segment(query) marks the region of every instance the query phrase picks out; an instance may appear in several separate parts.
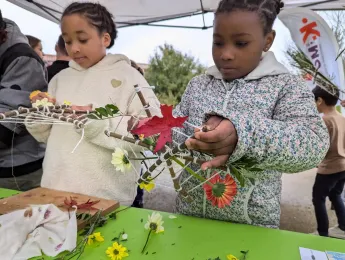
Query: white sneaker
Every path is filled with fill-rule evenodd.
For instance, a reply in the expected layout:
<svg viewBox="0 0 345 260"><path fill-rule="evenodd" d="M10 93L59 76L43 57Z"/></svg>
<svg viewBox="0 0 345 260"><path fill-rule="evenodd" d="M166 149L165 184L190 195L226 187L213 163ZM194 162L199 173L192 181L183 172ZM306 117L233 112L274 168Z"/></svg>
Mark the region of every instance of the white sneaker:
<svg viewBox="0 0 345 260"><path fill-rule="evenodd" d="M334 228L330 228L329 231L329 237L337 238L341 239L345 239L345 231L342 230L338 227L332 227Z"/></svg>

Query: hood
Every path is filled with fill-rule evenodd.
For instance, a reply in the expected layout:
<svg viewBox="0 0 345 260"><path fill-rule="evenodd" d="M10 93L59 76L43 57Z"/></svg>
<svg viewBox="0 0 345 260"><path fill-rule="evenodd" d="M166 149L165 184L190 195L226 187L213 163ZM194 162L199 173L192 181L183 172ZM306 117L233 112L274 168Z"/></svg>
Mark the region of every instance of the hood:
<svg viewBox="0 0 345 260"><path fill-rule="evenodd" d="M120 62L124 62L129 64L130 65L131 63L129 59L129 58L124 55L120 54L107 54L103 59L93 66L87 69L86 69L82 67L74 61L72 59L69 63L69 66L74 69L79 71L92 70L103 70L112 69L112 66L110 66Z"/></svg>
<svg viewBox="0 0 345 260"><path fill-rule="evenodd" d="M7 39L4 43L0 45L0 56L9 48L14 45L20 43L27 43L28 45L28 40L25 35L21 32L19 28L16 24L16 23L12 21L5 18L4 17L5 24L6 22Z"/></svg>
<svg viewBox="0 0 345 260"><path fill-rule="evenodd" d="M258 66L250 73L243 79L248 80L256 80L266 76L274 76L282 74L286 74L290 72L285 68L286 67L277 61L273 52L267 52L262 55L262 58ZM220 72L217 68L216 66L211 66L206 72L207 75L211 75L217 79L222 79L222 76Z"/></svg>

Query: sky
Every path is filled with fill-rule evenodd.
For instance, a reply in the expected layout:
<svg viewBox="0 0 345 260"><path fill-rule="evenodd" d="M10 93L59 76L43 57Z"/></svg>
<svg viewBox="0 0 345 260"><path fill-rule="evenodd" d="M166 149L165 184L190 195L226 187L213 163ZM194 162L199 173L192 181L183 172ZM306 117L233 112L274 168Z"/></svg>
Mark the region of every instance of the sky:
<svg viewBox="0 0 345 260"><path fill-rule="evenodd" d="M213 65L211 50L212 44L212 29L204 30L167 28L159 27L136 26L132 27L119 29L118 37L113 48L109 49L111 53L121 53L140 63L147 63L157 47L166 43L171 44L179 51L192 55L204 65L209 66ZM19 27L24 34L29 34L42 40L43 50L45 54L55 54L55 44L60 33L59 25L36 15L25 10L4 0L0 0L0 6L3 16L16 22ZM271 50L275 52L278 60L284 64L289 65L284 52L292 42L288 29L278 20L277 20L274 26L277 36ZM172 20L165 24L196 26L202 26L202 16L193 16L195 17ZM206 14L205 19L207 25L212 25L213 19L213 14Z"/></svg>

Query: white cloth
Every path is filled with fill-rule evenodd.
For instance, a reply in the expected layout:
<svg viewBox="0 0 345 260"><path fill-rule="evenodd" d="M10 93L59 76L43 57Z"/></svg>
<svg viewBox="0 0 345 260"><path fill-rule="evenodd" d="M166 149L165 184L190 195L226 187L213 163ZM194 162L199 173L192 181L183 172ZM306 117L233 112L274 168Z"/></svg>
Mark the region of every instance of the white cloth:
<svg viewBox="0 0 345 260"><path fill-rule="evenodd" d="M136 182L139 178L140 168L140 161L132 161L132 169L124 173L117 171L111 163L113 152L117 146L129 152L130 157L134 157L128 143L105 135L104 130L114 131L127 136L127 122L131 116L126 116L105 120L95 120L86 126L84 138L74 153L71 153L81 138L81 131L76 131L74 125L56 125L30 124L27 120L26 125L29 132L39 141L48 143L43 165L42 187L87 195L107 199L117 200L123 205L131 205L136 195ZM93 104L94 108L103 107L112 102L126 115L145 115L141 102L135 91L134 85L138 84L146 100L153 107L159 108L159 102L154 93L144 78L138 71L131 67L129 59L122 55L109 54L97 64L87 69L81 67L73 61L70 62L70 67L57 74L50 82L48 89L49 94L56 98L58 104L62 104L66 100L75 105L82 105ZM151 114L159 114L160 110L151 109ZM132 145L133 149L139 149Z"/></svg>
<svg viewBox="0 0 345 260"><path fill-rule="evenodd" d="M45 205L36 205L29 207L32 209L31 214L24 214L27 210L19 210L0 216L0 258L3 260L25 260L33 257L42 256L41 252L48 256L54 257L64 251L71 251L76 247L77 235L77 223L75 209L69 212L63 212L54 205L49 204Z"/></svg>

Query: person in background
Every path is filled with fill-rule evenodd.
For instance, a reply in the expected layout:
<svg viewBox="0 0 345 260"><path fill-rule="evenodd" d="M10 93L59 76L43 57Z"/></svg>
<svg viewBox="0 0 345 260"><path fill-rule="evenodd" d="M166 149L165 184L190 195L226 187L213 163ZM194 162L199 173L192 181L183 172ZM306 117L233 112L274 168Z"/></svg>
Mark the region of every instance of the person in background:
<svg viewBox="0 0 345 260"><path fill-rule="evenodd" d="M29 44L43 61L43 56L44 56L43 52L43 48L42 45L41 40L35 37L30 35L26 35L27 38L29 42Z"/></svg>
<svg viewBox="0 0 345 260"><path fill-rule="evenodd" d="M317 223L317 229L320 236L328 236L345 239L345 207L341 196L344 189L345 179L345 118L335 109L339 98L339 90L335 91L334 96L317 85L313 90L318 111L323 114L323 119L325 122L329 132L330 142L330 147L324 159L318 167L318 171L313 188L313 201ZM329 222L325 203L328 196L331 201L337 216L339 227L329 228Z"/></svg>
<svg viewBox="0 0 345 260"><path fill-rule="evenodd" d="M64 40L62 36L63 35L60 35L57 42L55 46L56 56L56 61L53 62L51 66L47 67L48 73L48 82L58 73L62 70L68 68L69 66L69 61L71 60L67 53Z"/></svg>
<svg viewBox="0 0 345 260"><path fill-rule="evenodd" d="M46 75L43 61L41 59L28 44L28 40L13 21L3 18L0 11L0 113L18 109L19 106L31 107L31 103L29 97L30 93L35 90L46 91L47 87ZM0 187L10 189L25 191L40 186L42 171L42 164L45 151L44 146L40 145L28 132L23 124L9 123L2 123L0 120Z"/></svg>

